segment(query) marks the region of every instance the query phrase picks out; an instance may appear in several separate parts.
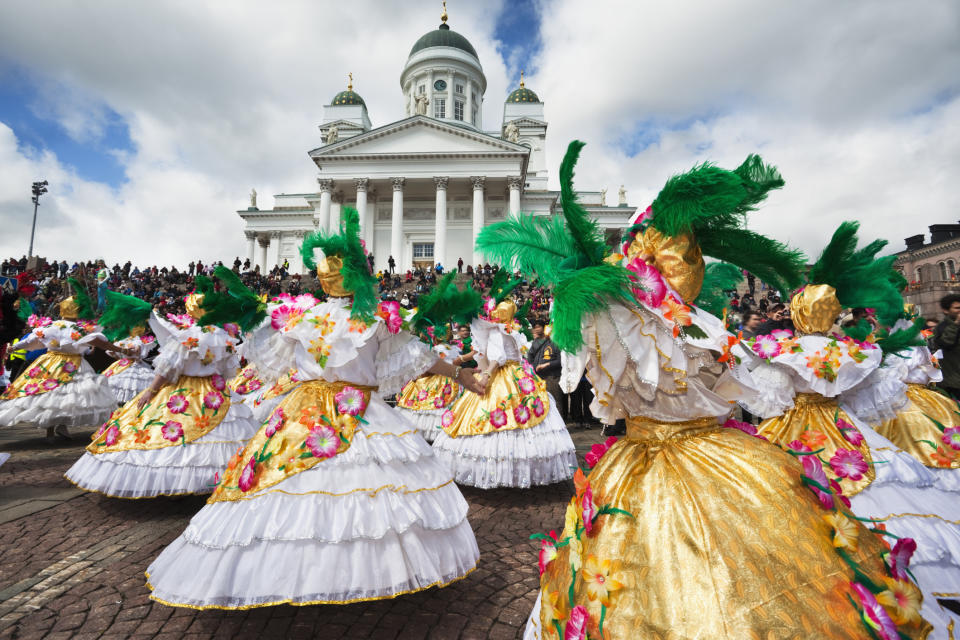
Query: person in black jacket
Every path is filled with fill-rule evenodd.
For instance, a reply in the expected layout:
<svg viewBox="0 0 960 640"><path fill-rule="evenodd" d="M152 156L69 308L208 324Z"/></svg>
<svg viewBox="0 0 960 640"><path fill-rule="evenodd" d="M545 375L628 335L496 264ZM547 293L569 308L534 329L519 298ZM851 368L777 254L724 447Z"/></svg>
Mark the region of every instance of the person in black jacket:
<svg viewBox="0 0 960 640"><path fill-rule="evenodd" d="M939 349L943 352L940 364L944 380L936 385L956 399L960 399L960 294L949 294L940 299L940 306L946 317L936 326L932 340L934 348Z"/></svg>
<svg viewBox="0 0 960 640"><path fill-rule="evenodd" d="M531 326L534 338L528 351L526 359L534 369L537 375L545 381L547 390L558 404L559 410L565 422L568 418L567 397L560 389L559 381L561 372L561 363L560 352L556 345L549 338L544 335L545 324L542 320L537 319L533 321Z"/></svg>

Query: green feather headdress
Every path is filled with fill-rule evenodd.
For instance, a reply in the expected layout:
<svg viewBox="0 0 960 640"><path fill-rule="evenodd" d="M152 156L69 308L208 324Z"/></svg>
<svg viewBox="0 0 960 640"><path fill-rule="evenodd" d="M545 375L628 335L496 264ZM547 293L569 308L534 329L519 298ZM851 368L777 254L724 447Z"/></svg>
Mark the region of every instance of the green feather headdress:
<svg viewBox="0 0 960 640"><path fill-rule="evenodd" d="M729 299L725 292L736 288L742 279L742 271L734 265L723 262L714 262L706 265L702 288L700 293L696 300L695 305L718 317L722 316L724 311L729 305Z"/></svg>
<svg viewBox="0 0 960 640"><path fill-rule="evenodd" d="M105 337L112 342L128 337L133 329L146 324L152 310L151 304L134 296L126 295L111 291L105 292L106 308L98 323L102 327Z"/></svg>
<svg viewBox="0 0 960 640"><path fill-rule="evenodd" d="M574 140L569 146L560 168L562 217L538 217L528 214L522 214L483 228L477 239L477 247L483 253L506 268L514 268L528 274L535 274L544 284L553 288L555 302L552 313L553 331L551 337L560 348L575 353L583 344L581 321L584 314L595 313L608 307L611 299L631 300L629 273L620 265L604 263L608 251L602 231L579 202L573 187L574 168L584 143Z"/></svg>
<svg viewBox="0 0 960 640"><path fill-rule="evenodd" d="M846 220L837 228L828 244L807 274L807 282L811 284L824 284L832 286L836 291L837 301L846 308L873 308L879 321L884 325L891 325L902 314L903 302L900 292L902 279L892 273L895 256L877 258L876 254L887 244L885 240L876 240L857 250L859 222Z"/></svg>
<svg viewBox="0 0 960 640"><path fill-rule="evenodd" d="M360 227L359 216L355 208L343 207L339 233L320 231L307 235L301 247L301 253L305 266L311 269L316 269L314 250L319 248L325 256L339 256L342 260L343 287L353 295L351 317L368 321L372 319L377 308L376 279L370 271L364 250L359 237Z"/></svg>
<svg viewBox="0 0 960 640"><path fill-rule="evenodd" d="M521 282L521 279L511 279L509 273L509 266L501 266L491 281L490 294L496 305L505 300Z"/></svg>
<svg viewBox="0 0 960 640"><path fill-rule="evenodd" d="M70 276L67 281L73 292L73 297L78 309L78 318L90 320L96 318L96 312L95 307L84 285L75 278Z"/></svg>
<svg viewBox="0 0 960 640"><path fill-rule="evenodd" d="M221 265L215 268L214 275L224 286L223 290L217 291L211 286L205 288L203 301L200 307L205 311L200 324L222 326L228 323L236 323L244 332L254 328L266 317L266 306L255 293L246 286L233 271Z"/></svg>
<svg viewBox="0 0 960 640"><path fill-rule="evenodd" d="M429 329L447 325L452 321L462 325L468 323L477 316L482 307L482 298L479 292L468 286L463 289L458 288L454 283L456 272L452 272L442 278L435 288L420 298L418 302L417 312L412 321L412 329L419 335L427 334Z"/></svg>

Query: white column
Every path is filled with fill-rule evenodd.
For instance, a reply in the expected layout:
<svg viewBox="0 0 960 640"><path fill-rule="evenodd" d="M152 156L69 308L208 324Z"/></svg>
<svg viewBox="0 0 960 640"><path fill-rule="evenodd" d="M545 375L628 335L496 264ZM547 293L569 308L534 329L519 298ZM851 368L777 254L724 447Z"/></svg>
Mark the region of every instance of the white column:
<svg viewBox="0 0 960 640"><path fill-rule="evenodd" d="M356 206L360 223L360 237L366 244L366 233L368 225L367 214L367 198L368 178L356 178L354 182L356 190Z"/></svg>
<svg viewBox="0 0 960 640"><path fill-rule="evenodd" d="M485 177L481 176L471 178L473 186L473 203L472 208L473 234L474 242L484 226L485 210L485 200L484 195L485 181ZM481 262L481 257L474 244L473 253L473 266L475 270Z"/></svg>
<svg viewBox="0 0 960 640"><path fill-rule="evenodd" d="M365 240L368 252L376 257L375 250L376 226L377 191L368 192L367 218L365 223L366 235Z"/></svg>
<svg viewBox="0 0 960 640"><path fill-rule="evenodd" d="M393 191L391 229L391 248L390 250L396 264L396 271L399 272L402 268L401 260L402 256L402 235L403 213L403 191L405 180L406 179L402 177L391 178ZM387 266L387 261L385 260L383 265Z"/></svg>
<svg viewBox="0 0 960 640"><path fill-rule="evenodd" d="M522 177L518 176L510 176L506 179L508 180L509 194L509 214L515 216L520 212L520 192L522 185Z"/></svg>
<svg viewBox="0 0 960 640"><path fill-rule="evenodd" d="M272 231L270 234L270 245L268 271L274 267L282 263L280 256L282 245L282 233L278 231Z"/></svg>
<svg viewBox="0 0 960 640"><path fill-rule="evenodd" d="M320 189L321 196L320 203L320 208L318 220L318 230L322 231L326 231L330 229L330 214L333 185L333 181L330 179L318 178L318 182Z"/></svg>
<svg viewBox="0 0 960 640"><path fill-rule="evenodd" d="M448 79L447 77L448 86L447 109L445 114L448 120L455 121L454 106L454 97L455 93L454 88L454 76L453 69L448 69Z"/></svg>
<svg viewBox="0 0 960 640"><path fill-rule="evenodd" d="M476 125L472 118L473 99L472 101L473 87L472 82L468 77L465 81L464 92L465 90L465 102L464 121L469 123L472 125Z"/></svg>
<svg viewBox="0 0 960 640"><path fill-rule="evenodd" d="M305 270L300 252L300 246L301 248L305 235L309 232L300 230L293 233L293 234L296 239L296 251L290 262L289 274L303 274Z"/></svg>
<svg viewBox="0 0 960 640"><path fill-rule="evenodd" d="M258 265L260 268L260 273L265 274L267 270L266 268L267 260L267 253L270 242L269 235L266 234L258 238L260 249L260 258Z"/></svg>
<svg viewBox="0 0 960 640"><path fill-rule="evenodd" d="M332 206L329 218L329 228L331 232L338 232L342 216L342 211L344 200L342 192L337 192L332 195L331 201L337 206Z"/></svg>
<svg viewBox="0 0 960 640"><path fill-rule="evenodd" d="M255 262L255 253L256 233L252 231L245 231L245 235L247 242L247 257L249 261L251 270L253 269Z"/></svg>
<svg viewBox="0 0 960 640"><path fill-rule="evenodd" d="M428 103L427 111L426 115L430 117L434 117L433 94L433 84L434 80L433 71L431 70L427 75L426 84L426 88Z"/></svg>
<svg viewBox="0 0 960 640"><path fill-rule="evenodd" d="M443 265L445 269L449 269L446 253L447 219L447 195L448 177L434 177L436 188L435 227L434 261Z"/></svg>

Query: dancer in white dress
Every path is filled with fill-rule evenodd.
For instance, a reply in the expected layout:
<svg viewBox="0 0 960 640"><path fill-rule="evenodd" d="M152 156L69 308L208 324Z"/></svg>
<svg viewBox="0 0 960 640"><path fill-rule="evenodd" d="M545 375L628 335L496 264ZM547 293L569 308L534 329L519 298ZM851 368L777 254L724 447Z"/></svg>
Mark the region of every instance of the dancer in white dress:
<svg viewBox="0 0 960 640"><path fill-rule="evenodd" d="M70 278L75 294L60 303L60 321L32 314L28 322L32 333L11 346L11 350L26 349L48 349L45 353L27 367L0 397L0 426L32 426L46 430L48 439L54 436L69 437L68 427L97 425L107 418L116 406L116 398L106 379L96 373L83 356L94 347L116 351L121 349L108 341L93 320L92 302L80 283Z"/></svg>
<svg viewBox="0 0 960 640"><path fill-rule="evenodd" d="M242 404L232 404L225 380L234 375L238 365L236 353L237 338L218 326L197 322L204 314L201 305L204 293L194 293L186 298L187 315L162 317L154 314L149 324L160 343L160 353L154 361L156 376L150 386L110 416L93 438L85 453L64 475L82 489L120 498L144 498L162 495L201 494L213 491L215 476L256 431L250 409Z"/></svg>
<svg viewBox="0 0 960 640"><path fill-rule="evenodd" d="M109 355L118 359L103 372L115 394L120 405L125 404L150 385L155 375L151 366L144 361L157 346L156 338L150 334L146 333L148 320L151 312L151 304L136 297L105 290L106 310L99 321L107 338L125 349L123 353L107 351Z"/></svg>
<svg viewBox="0 0 960 640"><path fill-rule="evenodd" d="M174 606L235 609L278 604L344 603L392 597L459 580L475 568L479 553L467 515L467 504L448 471L413 427L378 396L396 392L405 381L429 370L456 378L461 384L483 392L470 371L447 364L402 327L403 319L383 308L377 309L372 279L358 237L359 221L355 210L346 209L340 235L313 234L304 241L304 263L314 266L313 247L321 247L326 257L319 263L318 276L331 299L302 313L290 314L278 330L268 322L251 332L251 356L263 369L281 373L296 365L301 382L288 394L224 473L213 496L182 533L147 569L152 599Z"/></svg>

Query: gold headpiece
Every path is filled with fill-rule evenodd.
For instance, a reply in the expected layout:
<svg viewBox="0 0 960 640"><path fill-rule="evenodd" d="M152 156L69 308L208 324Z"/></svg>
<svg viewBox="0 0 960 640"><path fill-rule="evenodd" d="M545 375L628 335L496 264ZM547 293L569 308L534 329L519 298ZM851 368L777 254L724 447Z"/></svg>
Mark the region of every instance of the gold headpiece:
<svg viewBox="0 0 960 640"><path fill-rule="evenodd" d="M705 267L701 249L692 234L685 233L674 236L667 236L651 226L633 240L628 248L626 256L629 262L638 257L657 269L666 281L682 298L684 302L692 303L700 293L703 283Z"/></svg>
<svg viewBox="0 0 960 640"><path fill-rule="evenodd" d="M512 300L508 299L499 303L491 313L490 315L495 321L503 323L508 323L512 321L517 311L517 306Z"/></svg>
<svg viewBox="0 0 960 640"><path fill-rule="evenodd" d="M135 327L130 330L130 337L138 337L144 334L146 330L146 326L141 324Z"/></svg>
<svg viewBox="0 0 960 640"><path fill-rule="evenodd" d="M62 301L59 305L59 310L61 318L65 320L77 320L79 312L79 307L72 295Z"/></svg>
<svg viewBox="0 0 960 640"><path fill-rule="evenodd" d="M187 296L185 300L185 305L187 314L196 320L200 320L204 314L204 312L201 307L205 295L194 293Z"/></svg>
<svg viewBox="0 0 960 640"><path fill-rule="evenodd" d="M807 286L801 291L794 295L790 303L791 317L798 334L820 334L829 332L843 308L836 296L836 290L830 285L821 284Z"/></svg>
<svg viewBox="0 0 960 640"><path fill-rule="evenodd" d="M317 277L325 293L330 296L335 297L348 297L352 294L343 287L343 276L341 272L343 262L340 256L335 255L323 258L317 265Z"/></svg>

